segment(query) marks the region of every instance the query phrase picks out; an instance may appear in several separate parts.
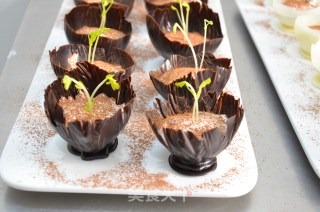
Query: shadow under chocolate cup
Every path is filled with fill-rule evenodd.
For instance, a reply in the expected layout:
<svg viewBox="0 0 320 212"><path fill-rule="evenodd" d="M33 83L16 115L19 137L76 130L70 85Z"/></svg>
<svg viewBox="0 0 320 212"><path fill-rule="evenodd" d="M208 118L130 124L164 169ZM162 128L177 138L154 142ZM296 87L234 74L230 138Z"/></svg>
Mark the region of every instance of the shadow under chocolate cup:
<svg viewBox="0 0 320 212"><path fill-rule="evenodd" d="M58 51L56 48L49 52L50 59L51 65L57 77L62 77L66 74L71 71L75 68L77 68L75 62L83 62L87 61L89 48L88 46L81 44L69 44L58 47ZM110 49L106 52L103 48L96 48L95 61L101 61L113 65L121 66L121 70L119 72L126 74L124 75L129 75L133 72L135 67L135 63L130 55L125 51L121 49L116 48ZM73 61L73 64L70 64L69 58L70 58L77 53L76 61ZM111 73L116 73L114 72L110 72L106 70L106 72ZM94 63L92 66L96 66Z"/></svg>
<svg viewBox="0 0 320 212"><path fill-rule="evenodd" d="M170 6L163 9L156 9L152 15L147 15L146 19L148 32L151 41L154 46L157 50L163 57L168 58L172 55L177 54L185 56L189 56L193 54L188 44L181 43L177 41L172 41L167 38L165 34L173 31L173 27L176 23L180 23L178 18L176 12L172 10ZM195 2L191 2L190 5L189 32L198 33L202 36L204 36L204 19L213 21L213 25L209 25L207 30L206 52L212 52L216 50L222 41L223 37L218 13L213 12L206 4L202 4ZM197 54L203 51L203 41L202 43L192 46Z"/></svg>
<svg viewBox="0 0 320 212"><path fill-rule="evenodd" d="M56 80L46 88L44 97L45 99L44 104L45 112L50 122L56 131L68 144L68 148L70 152L76 155L80 155L83 160L89 160L105 158L117 147L117 137L124 128L128 121L131 113L135 96L131 83L131 77L125 75L115 74L115 78L119 79L120 89L121 90L113 91L110 85L103 85L98 91L96 96L103 94L110 98L114 98L117 105L123 105L122 109L117 110L113 115L108 118L91 121L85 120L77 120L66 123L66 119L62 108L59 103L59 100L63 97L67 98L72 96L73 100L79 92L74 86L71 86L69 90L65 90L61 79ZM90 94L105 78L107 73L99 69L87 70L85 65L81 67L81 63L78 63L79 67L78 69L68 73L68 75L83 83L87 88Z"/></svg>
<svg viewBox="0 0 320 212"><path fill-rule="evenodd" d="M200 136L184 129L174 129L167 127L163 127L161 124L164 119L179 114L191 113L192 107L185 98L174 98L171 94L168 101L164 103L157 98L155 104L155 109L145 112L149 123L158 140L166 147L171 154L169 157L169 164L174 170L182 174L189 175L202 175L208 172L215 170L217 166L217 155L225 149L227 148L238 129L241 123L244 114L244 110L240 103L240 100L229 94L225 93L218 97L215 93L209 93L208 95L200 99L199 110L219 115L226 115L225 126L225 131L222 130L216 127L206 131Z"/></svg>
<svg viewBox="0 0 320 212"><path fill-rule="evenodd" d="M217 58L211 53L206 52L204 57L203 68L197 72L197 74L193 71L183 75L181 71L176 74L177 78L171 80L170 77L164 77L164 75L171 71L175 69L192 68L194 69L195 65L193 56L185 57L178 55L174 55L167 59L162 66L158 69L154 71L149 71L150 78L154 86L158 92L164 99L168 99L168 94L172 94L174 96L183 96L187 99L190 104L193 102L193 96L186 87L178 88L175 83L183 81L188 81L197 91L202 81L210 78L212 82L203 89L201 95L202 96L206 95L206 93L211 92L221 93L223 89L229 80L232 69L231 64L231 59L227 58ZM197 54L197 59L199 63L202 57L202 53Z"/></svg>
<svg viewBox="0 0 320 212"><path fill-rule="evenodd" d="M100 7L88 5L80 5L73 8L69 13L65 15L64 24L65 31L69 42L75 44L82 44L89 45L88 37L88 33L83 34L76 31L84 27L94 27L99 28L101 20L101 11ZM129 42L131 37L132 32L132 28L131 23L126 20L124 16L124 10L120 7L116 5L113 5L107 14L106 22L105 27L122 32L124 34L115 39L107 38L109 37L100 36L98 44L98 47L103 48L108 52L111 49L116 48L125 49Z"/></svg>
<svg viewBox="0 0 320 212"><path fill-rule="evenodd" d="M134 0L115 0L113 4L117 5L122 8L125 12L125 16L127 17L130 13L132 9L134 4ZM84 5L88 4L92 5L97 6L101 5L101 0L74 0L74 1L77 6L80 5Z"/></svg>
<svg viewBox="0 0 320 212"><path fill-rule="evenodd" d="M168 6L174 5L178 5L176 1L177 0L172 0L171 2L160 0L144 0L148 14L152 14L156 9L163 9ZM207 5L208 0L201 0L202 3L206 3ZM196 1L198 0L191 0L187 2Z"/></svg>

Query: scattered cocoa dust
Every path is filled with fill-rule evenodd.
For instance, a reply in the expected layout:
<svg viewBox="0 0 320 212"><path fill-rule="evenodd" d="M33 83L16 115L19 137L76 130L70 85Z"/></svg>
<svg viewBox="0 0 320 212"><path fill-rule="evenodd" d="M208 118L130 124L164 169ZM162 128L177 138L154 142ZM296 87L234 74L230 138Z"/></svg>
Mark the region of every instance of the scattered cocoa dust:
<svg viewBox="0 0 320 212"><path fill-rule="evenodd" d="M23 132L28 139L24 139L29 143L28 140L32 140L37 142L37 144L42 145L42 146L46 144L46 140L54 136L55 132L50 125L46 116L44 112L44 110L42 106L40 106L38 102L29 102L25 103L21 110L21 114L24 114L20 116L19 115L17 122L18 122L22 132Z"/></svg>
<svg viewBox="0 0 320 212"><path fill-rule="evenodd" d="M254 2L256 5L264 7L265 5L264 0L255 0Z"/></svg>
<svg viewBox="0 0 320 212"><path fill-rule="evenodd" d="M317 117L319 117L320 113L320 93L318 93L312 96L314 97L310 98L309 99L309 103L305 105L300 105L300 108L305 112L311 113L312 114Z"/></svg>
<svg viewBox="0 0 320 212"><path fill-rule="evenodd" d="M142 65L149 59L157 57L158 55L155 48L153 46L149 40L149 36L145 39L141 38L141 34L139 33L133 33L132 36L131 41L128 46L126 50L127 52L131 54L136 63L136 70L141 71L143 71ZM144 29L146 30L146 18L147 12L143 3L143 1L135 1L135 4L131 14L130 15L129 20L131 20L132 24L133 32L138 32ZM136 42L131 42L134 40Z"/></svg>
<svg viewBox="0 0 320 212"><path fill-rule="evenodd" d="M280 47L276 49L275 48L275 53L281 54L285 55L288 54L285 48L284 47Z"/></svg>
<svg viewBox="0 0 320 212"><path fill-rule="evenodd" d="M295 37L287 35L288 34L282 33L281 32L276 30L271 26L269 21L267 20L259 20L261 21L257 21L254 23L255 25L263 28L276 36L289 41L295 42Z"/></svg>
<svg viewBox="0 0 320 212"><path fill-rule="evenodd" d="M42 167L44 170L44 171L52 180L57 181L63 182L67 182L64 174L60 172L56 164L56 163L49 161L46 160L42 162L41 161Z"/></svg>
<svg viewBox="0 0 320 212"><path fill-rule="evenodd" d="M55 131L51 127L45 114L42 106L40 106L38 102L26 102L21 109L21 114L23 114L18 116L17 123L19 123L20 132L22 132L25 139L23 143L24 149L23 151L26 152L28 149L28 157L32 160L40 162L44 156L45 149L47 140L55 135Z"/></svg>
<svg viewBox="0 0 320 212"><path fill-rule="evenodd" d="M305 73L301 72L298 74L297 75L295 79L295 81L301 83L301 82L304 83L305 79Z"/></svg>

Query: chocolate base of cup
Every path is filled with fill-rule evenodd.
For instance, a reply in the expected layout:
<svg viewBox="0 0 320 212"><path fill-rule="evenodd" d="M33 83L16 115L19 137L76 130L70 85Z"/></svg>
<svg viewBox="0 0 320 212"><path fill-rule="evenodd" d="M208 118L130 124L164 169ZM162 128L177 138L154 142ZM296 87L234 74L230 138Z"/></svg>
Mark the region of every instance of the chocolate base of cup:
<svg viewBox="0 0 320 212"><path fill-rule="evenodd" d="M80 156L82 160L87 161L92 161L92 160L108 158L109 154L113 152L117 148L118 144L118 140L116 137L113 142L109 144L104 148L98 152L94 153L86 152L82 152L78 150L74 147L69 144L68 145L67 147L69 152L77 156Z"/></svg>
<svg viewBox="0 0 320 212"><path fill-rule="evenodd" d="M217 158L215 157L211 160L209 160L195 164L188 163L179 159L179 158L171 154L168 159L171 167L173 169L179 173L184 175L197 176L203 175L211 171L214 171L217 167Z"/></svg>

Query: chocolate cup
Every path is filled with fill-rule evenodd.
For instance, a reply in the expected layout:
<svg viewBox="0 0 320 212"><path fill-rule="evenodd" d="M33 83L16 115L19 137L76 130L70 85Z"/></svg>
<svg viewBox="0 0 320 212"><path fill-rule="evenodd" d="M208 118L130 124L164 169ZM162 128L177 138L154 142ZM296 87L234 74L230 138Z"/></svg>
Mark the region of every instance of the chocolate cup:
<svg viewBox="0 0 320 212"><path fill-rule="evenodd" d="M98 152L93 153L87 152L82 152L78 150L74 147L69 144L67 146L69 152L77 156L80 156L82 160L89 161L99 159L103 159L108 157L110 153L112 153L117 148L118 144L118 138L116 138L113 142L107 145L103 149Z"/></svg>
<svg viewBox="0 0 320 212"><path fill-rule="evenodd" d="M131 85L131 77L117 73L114 78L119 79L120 89L121 90L113 91L110 85L103 85L97 93L97 95L104 93L109 97L115 99L118 105L122 104L124 105L123 109L116 111L112 117L104 119L99 119L94 121L74 121L67 124L65 118L62 107L58 104L61 97L71 97L75 98L79 91L72 85L68 91L65 90L61 79L56 80L46 88L44 97L45 99L44 104L45 112L50 122L58 134L72 147L83 155L90 153L91 160L95 154L97 158L101 158L101 151L113 144L119 133L123 130L129 119L132 109L135 94ZM82 82L87 88L90 93L93 92L94 88L105 78L106 74L105 72L99 69L95 69L89 70L90 64L86 62L82 63L78 63L78 69L69 72L68 75ZM112 149L108 148L109 154ZM103 157L107 157L108 154L103 156Z"/></svg>
<svg viewBox="0 0 320 212"><path fill-rule="evenodd" d="M170 167L179 173L185 175L191 175L195 176L196 175L198 176L203 175L211 171L214 171L217 167L217 158L215 157L206 161L195 164L191 164L187 162L185 162L181 160L177 157L172 154L171 154L168 159Z"/></svg>
<svg viewBox="0 0 320 212"><path fill-rule="evenodd" d="M176 5L178 4L176 2L163 4L161 5L157 5L153 3L155 1L153 0L143 0L145 1L145 5L148 12L148 14L152 14L156 9L163 9L167 7L167 6ZM206 3L207 5L208 0L201 0L202 3Z"/></svg>
<svg viewBox="0 0 320 212"><path fill-rule="evenodd" d="M88 5L80 5L73 8L69 13L65 15L64 25L67 38L70 43L79 44L83 44L88 45L88 35L84 35L76 33L76 30L84 26L96 27L100 27L101 15L101 10L99 7ZM116 48L125 49L128 44L131 37L132 32L132 28L131 23L126 20L124 16L124 10L120 7L116 5L113 5L107 14L107 18L105 27L112 28L123 32L125 35L124 37L117 39L111 39L104 37L99 37L98 47L103 48L108 52L111 49Z"/></svg>
<svg viewBox="0 0 320 212"><path fill-rule="evenodd" d="M209 112L216 114L223 114L227 116L226 127L226 132L224 132L218 128L214 128L203 133L201 137L199 138L191 132L183 130L176 130L168 128L163 128L159 124L161 120L173 115L192 111L192 105L189 104L186 98L180 97L175 98L171 95L169 95L168 101L164 103L157 98L155 104L155 109L145 112L149 123L158 140L169 150L172 155L169 159L171 167L180 173L191 175L200 175L212 170L214 170L217 165L216 160L217 155L227 147L230 143L240 125L244 114L244 110L240 103L240 100L229 94L223 93L219 96L215 93L209 93L199 100L199 110Z"/></svg>
<svg viewBox="0 0 320 212"><path fill-rule="evenodd" d="M179 22L176 12L171 10L170 6L163 9L156 9L152 15L147 15L146 19L148 32L150 38L154 46L157 50L163 57L168 58L172 55L177 54L185 56L189 56L192 55L192 51L187 44L182 44L178 42L172 41L165 37L165 32L173 31L174 24ZM189 32L197 32L204 36L204 19L211 20L213 21L213 25L209 25L207 29L207 34L206 51L211 52L217 49L221 42L223 38L219 17L218 13L213 12L206 4L202 4L195 2L191 2L190 5ZM193 46L196 53L199 53L203 51L203 43Z"/></svg>
<svg viewBox="0 0 320 212"><path fill-rule="evenodd" d="M115 1L114 5L115 4L122 8L125 12L125 17L127 17L130 13L132 9L134 4L134 0L115 0ZM91 4L89 5L100 6L101 4L99 0L97 3L89 3L85 0L74 0L74 1L77 6L80 5L84 5Z"/></svg>
<svg viewBox="0 0 320 212"><path fill-rule="evenodd" d="M155 71L149 71L150 78L153 83L155 88L164 99L167 99L169 93L175 96L184 96L188 101L191 105L193 102L193 98L192 94L188 91L186 87L178 88L174 83L182 81L188 81L197 91L202 81L211 78L212 82L202 90L201 96L205 95L209 92L214 92L221 93L228 81L232 70L231 63L231 59L225 58L217 58L211 53L205 53L203 66L204 70L198 72L195 77L190 73L185 76L175 80L171 83L167 85L160 81L159 78L161 75L173 69L181 67L195 67L194 63L194 59L192 56L188 57L178 56L180 55L174 55L167 59L160 68ZM199 63L201 60L202 52L196 56Z"/></svg>
<svg viewBox="0 0 320 212"><path fill-rule="evenodd" d="M49 52L50 59L51 65L57 77L62 77L70 71L73 70L69 68L68 59L73 53L78 53L79 57L78 58L78 62L82 62L87 61L88 53L88 46L81 44L70 44L62 46L57 50L56 48ZM120 64L124 70L124 74L131 75L135 67L135 63L130 55L125 51L117 48L111 49L107 52L101 48L96 48L95 60L100 60L108 63L115 64ZM94 63L90 65L95 66ZM110 73L112 72L107 72Z"/></svg>

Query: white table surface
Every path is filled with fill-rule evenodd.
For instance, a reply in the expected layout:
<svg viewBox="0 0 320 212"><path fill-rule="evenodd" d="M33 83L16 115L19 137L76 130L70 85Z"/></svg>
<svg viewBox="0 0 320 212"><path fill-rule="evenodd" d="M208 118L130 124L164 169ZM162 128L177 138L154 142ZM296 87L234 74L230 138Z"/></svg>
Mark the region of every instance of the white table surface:
<svg viewBox="0 0 320 212"><path fill-rule="evenodd" d="M259 170L259 178L256 187L248 194L242 197L231 199L187 198L184 203L182 198L174 198L175 202L169 200L159 203L154 201L150 202L129 201L128 196L45 193L26 192L13 189L7 186L0 179L0 211L115 211L309 211L320 211L320 180L311 167L286 115L258 53L250 37L234 1L221 0L224 12L242 96L245 108L250 134L253 144ZM2 150L27 92L41 56L49 34L61 4L61 0L30 0L13 45L11 49L17 53L7 61L0 76L0 100L1 104L0 111L0 150Z"/></svg>

